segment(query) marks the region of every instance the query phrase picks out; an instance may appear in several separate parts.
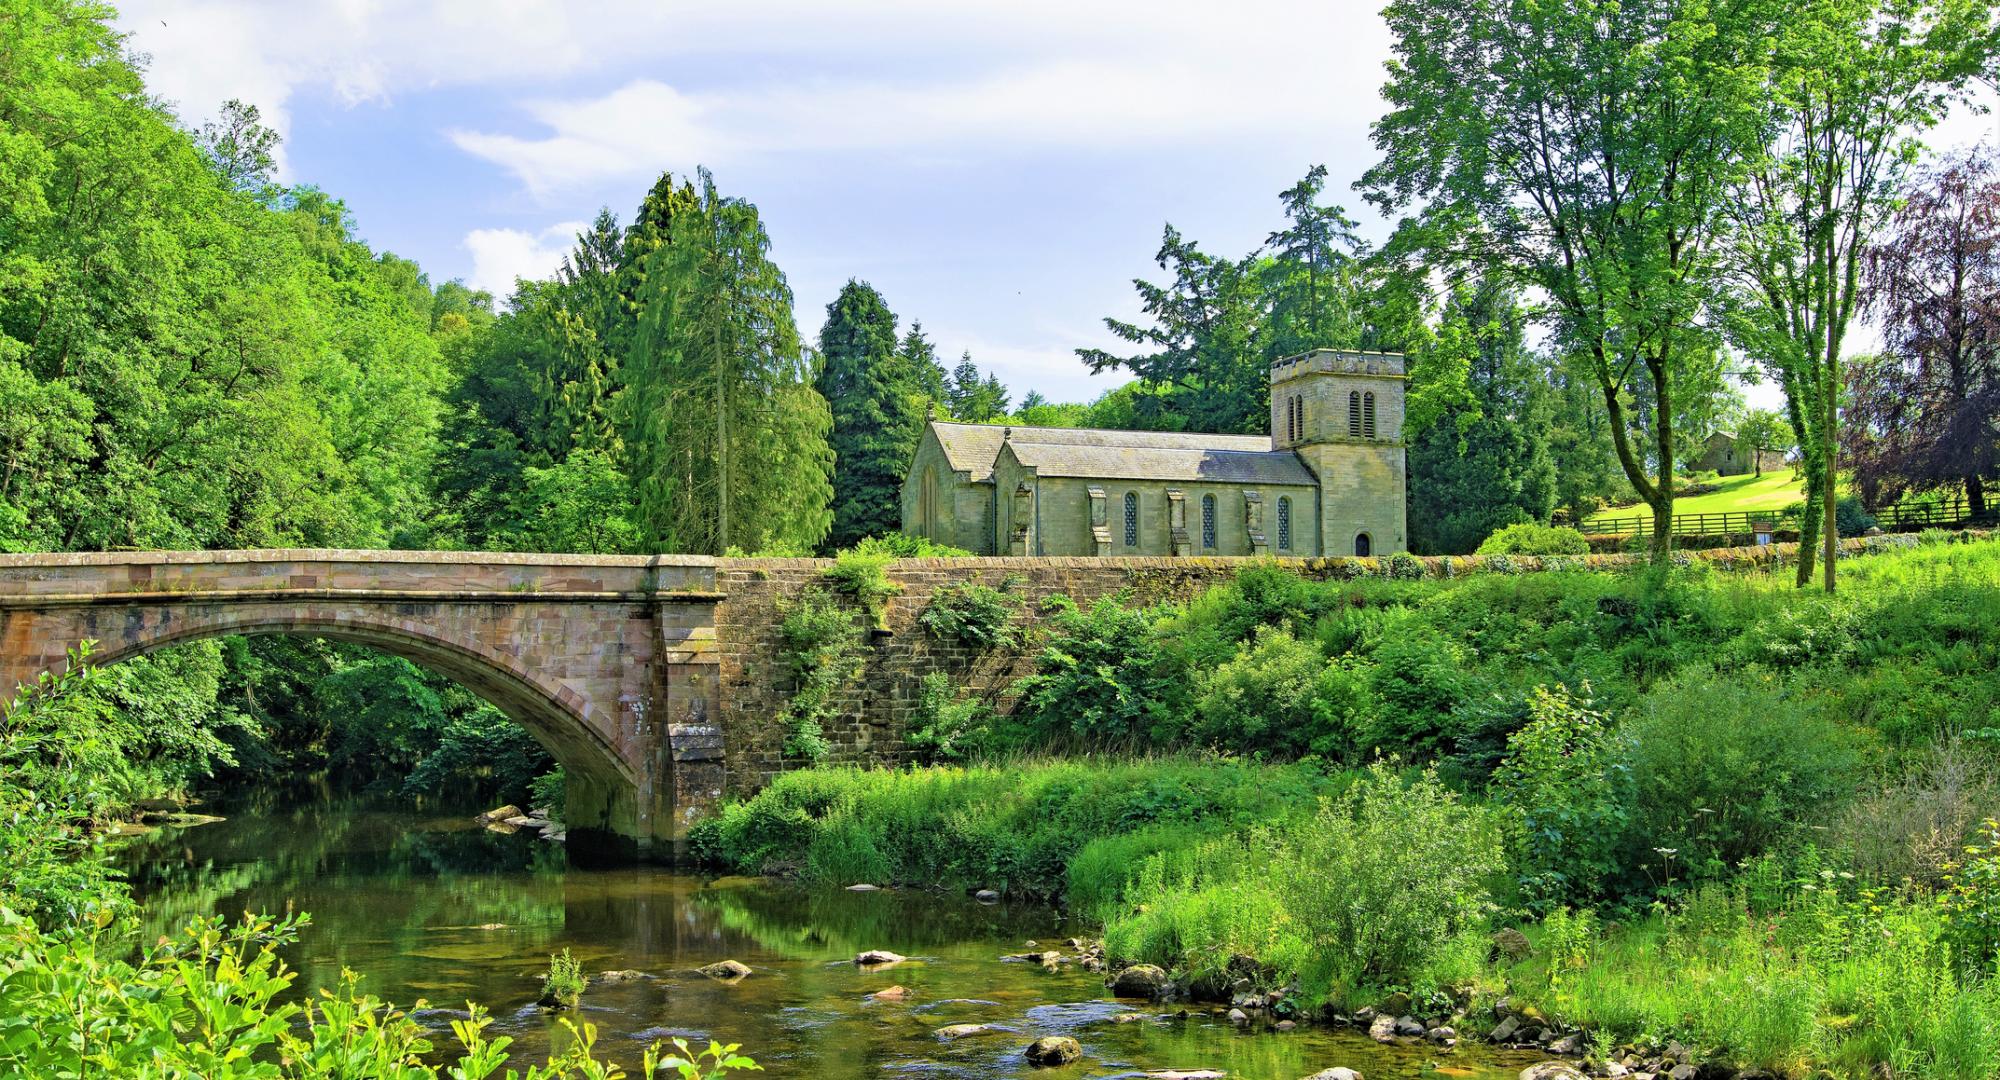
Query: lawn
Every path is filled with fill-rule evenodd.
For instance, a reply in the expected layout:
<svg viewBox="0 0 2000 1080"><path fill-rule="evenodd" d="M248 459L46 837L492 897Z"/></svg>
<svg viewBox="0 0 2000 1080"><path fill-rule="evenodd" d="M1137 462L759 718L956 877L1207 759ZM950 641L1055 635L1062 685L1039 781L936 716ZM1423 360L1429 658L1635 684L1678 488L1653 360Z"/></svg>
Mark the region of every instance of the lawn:
<svg viewBox="0 0 2000 1080"><path fill-rule="evenodd" d="M1802 499L1802 481L1794 478L1790 468L1766 471L1761 478L1751 474L1722 478L1715 491L1700 495L1675 498L1674 509L1675 515L1781 509ZM1605 509L1586 521L1585 532L1593 521L1629 518L1650 514L1643 503Z"/></svg>

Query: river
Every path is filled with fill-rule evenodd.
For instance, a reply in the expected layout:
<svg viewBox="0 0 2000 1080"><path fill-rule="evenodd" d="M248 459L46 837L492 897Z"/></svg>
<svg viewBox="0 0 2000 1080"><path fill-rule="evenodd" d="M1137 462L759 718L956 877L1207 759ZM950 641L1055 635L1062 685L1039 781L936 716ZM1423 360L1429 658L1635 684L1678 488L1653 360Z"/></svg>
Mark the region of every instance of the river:
<svg viewBox="0 0 2000 1080"><path fill-rule="evenodd" d="M1025 1064L1020 1051L1035 1035L1072 1034L1085 1048L1083 1061L1053 1074L1073 1078L1133 1077L1164 1069L1219 1069L1249 1080L1291 1080L1339 1064L1373 1079L1437 1075L1484 1080L1514 1077L1526 1059L1467 1045L1449 1053L1428 1047L1384 1047L1348 1030L1240 1028L1198 1006L1190 1014L1110 999L1099 975L1069 964L1053 972L1002 957L1090 932L1046 905L986 904L919 891L808 890L764 879L714 878L649 868L583 869L568 867L561 846L528 834L498 835L474 825L467 814L429 814L336 800L243 811L214 824L158 830L124 840L119 854L145 910L147 940L198 915L306 911L313 919L285 956L300 973L294 994L335 985L344 967L364 975L363 988L398 1003L429 1002L411 1011L443 1043L467 999L484 1003L520 1054L538 1059L562 1033L556 1019L532 1006L551 953L567 948L593 973L635 969L646 977L591 985L579 1017L598 1028L600 1050L631 1067L648 1041L674 1035L741 1043L771 1075L795 1078L1050 1076ZM732 985L691 971L726 958L748 964L754 973ZM910 959L886 970L858 970L851 958L864 949L889 949ZM965 1022L997 1025L1002 1031L946 1041L936 1029ZM893 984L909 988L907 1000L885 1002L868 995ZM1146 1019L1120 1023L1112 1018L1136 1011Z"/></svg>

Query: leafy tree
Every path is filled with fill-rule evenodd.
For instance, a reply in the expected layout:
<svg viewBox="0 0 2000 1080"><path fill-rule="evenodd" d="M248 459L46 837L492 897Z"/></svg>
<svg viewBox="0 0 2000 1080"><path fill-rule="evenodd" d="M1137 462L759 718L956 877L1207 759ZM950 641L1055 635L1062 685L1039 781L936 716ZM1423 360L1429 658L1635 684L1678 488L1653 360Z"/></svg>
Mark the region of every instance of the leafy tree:
<svg viewBox="0 0 2000 1080"><path fill-rule="evenodd" d="M1811 581L1815 532L1823 534L1823 583L1828 592L1835 588L1836 502L1833 496L1846 332L1862 303L1861 270L1865 254L1888 218L1899 183L1913 165L1919 136L1940 121L1992 62L1998 16L1984 0L1817 0L1777 6L1767 21L1774 55L1760 97L1759 143L1743 148L1751 166L1733 183L1733 269L1742 286L1732 323L1747 352L1770 368L1786 393L1788 418L1797 436L1807 486L1797 583Z"/></svg>
<svg viewBox="0 0 2000 1080"><path fill-rule="evenodd" d="M579 449L554 465L523 469L521 486L511 499L510 530L495 536L497 546L523 551L610 554L640 551L638 531L632 523L634 508L630 482L601 448Z"/></svg>
<svg viewBox="0 0 2000 1080"><path fill-rule="evenodd" d="M1618 461L1654 517L1653 558L1664 562L1671 544L1675 401L1689 359L1707 351L1702 321L1717 283L1715 260L1724 199L1761 116L1758 66L1765 27L1728 7L1691 6L1675 0L1493 5L1477 0L1395 0L1384 11L1395 43L1385 95L1392 109L1373 129L1383 158L1363 180L1371 199L1390 211L1423 201L1422 213L1404 225L1408 242L1446 266L1479 266L1548 298L1543 311L1559 348L1592 378L1603 400ZM1652 397L1652 424L1635 423L1630 387L1637 378ZM1653 446L1652 476L1648 472L1642 437Z"/></svg>
<svg viewBox="0 0 2000 1080"><path fill-rule="evenodd" d="M233 98L223 103L219 119L204 124L195 135L196 144L206 153L217 170L229 185L239 191L255 191L269 185L275 164L274 153L281 140L277 133L261 124L261 113L257 106Z"/></svg>
<svg viewBox="0 0 2000 1080"><path fill-rule="evenodd" d="M1548 523L1556 493L1556 469L1548 451L1549 413L1537 366L1525 346L1525 315L1505 288L1490 285L1460 289L1451 298L1435 341L1415 359L1412 383L1428 383L1421 398L1428 415L1413 415L1407 422L1411 549L1426 554L1467 554L1496 529L1519 523ZM1439 402L1444 387L1450 387L1450 401Z"/></svg>
<svg viewBox="0 0 2000 1080"><path fill-rule="evenodd" d="M1841 439L1860 487L1871 503L1909 491L1961 485L1975 517L1986 512L1986 482L2000 466L2000 171L1989 151L1977 150L1942 161L1914 180L1902 194L1884 239L1865 254L1864 279L1868 302L1882 317L1886 349L1879 357L1854 363L1848 381L1850 420Z"/></svg>
<svg viewBox="0 0 2000 1080"><path fill-rule="evenodd" d="M923 425L922 384L916 367L898 345L895 316L872 285L850 279L829 307L820 334L820 369L814 386L830 408L833 426L830 441L835 457L832 531L826 542L832 548L844 548L865 537L896 530L900 524L900 490Z"/></svg>
<svg viewBox="0 0 2000 1080"><path fill-rule="evenodd" d="M705 172L693 208L674 216L671 237L647 256L641 321L627 364L628 382L620 417L629 470L638 491L637 527L652 550L717 554L727 550L810 549L823 542L831 525L833 455L827 441L832 424L827 403L812 386L812 364L797 334L789 286L768 257L769 242L753 205L720 195Z"/></svg>
<svg viewBox="0 0 2000 1080"><path fill-rule="evenodd" d="M1775 411L1764 409L1749 409L1742 414L1736 425L1736 434L1739 444L1749 447L1753 455L1755 476L1762 477L1764 455L1768 452L1784 452L1796 444L1790 427L1782 415Z"/></svg>

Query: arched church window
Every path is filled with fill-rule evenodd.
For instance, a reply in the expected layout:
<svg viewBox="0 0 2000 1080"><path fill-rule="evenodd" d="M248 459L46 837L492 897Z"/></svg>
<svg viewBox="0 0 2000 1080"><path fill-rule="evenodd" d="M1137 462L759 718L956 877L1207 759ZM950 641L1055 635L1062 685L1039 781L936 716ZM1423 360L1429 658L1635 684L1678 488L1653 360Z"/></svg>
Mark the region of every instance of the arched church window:
<svg viewBox="0 0 2000 1080"><path fill-rule="evenodd" d="M1136 492L1127 492L1124 497L1124 542L1127 547L1136 547L1138 543L1138 530L1139 526L1138 509L1139 498Z"/></svg>
<svg viewBox="0 0 2000 1080"><path fill-rule="evenodd" d="M1292 546L1291 535L1291 499L1287 496L1281 496L1277 503L1277 545L1280 550L1290 550Z"/></svg>
<svg viewBox="0 0 2000 1080"><path fill-rule="evenodd" d="M1349 394L1348 405L1348 428L1350 437L1360 437L1362 432L1361 397L1359 391L1354 391Z"/></svg>
<svg viewBox="0 0 2000 1080"><path fill-rule="evenodd" d="M1206 549L1214 549L1217 545L1216 511L1217 501L1213 494L1207 494L1202 497L1201 508L1201 544Z"/></svg>
<svg viewBox="0 0 2000 1080"><path fill-rule="evenodd" d="M1376 425L1375 396L1371 391L1363 396L1363 436L1371 439L1376 436Z"/></svg>
<svg viewBox="0 0 2000 1080"><path fill-rule="evenodd" d="M1356 535L1354 545L1354 554L1359 557L1369 557L1372 553L1372 543L1370 535L1364 532Z"/></svg>

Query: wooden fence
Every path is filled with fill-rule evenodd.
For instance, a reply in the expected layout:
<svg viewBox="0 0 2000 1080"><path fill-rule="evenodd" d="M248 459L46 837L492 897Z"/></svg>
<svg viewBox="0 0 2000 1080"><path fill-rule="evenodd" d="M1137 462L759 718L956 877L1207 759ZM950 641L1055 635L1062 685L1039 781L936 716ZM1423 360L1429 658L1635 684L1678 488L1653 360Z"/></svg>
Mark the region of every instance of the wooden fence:
<svg viewBox="0 0 2000 1080"><path fill-rule="evenodd" d="M1934 527L1956 527L1995 519L1995 509L1990 503L1981 515L1973 515L1968 499L1961 496L1920 504L1897 504L1870 511L1880 528L1888 532L1902 532ZM1709 536L1755 533L1758 523L1766 523L1776 530L1797 530L1797 513L1784 510L1756 510L1673 515L1672 533L1677 536ZM1588 520L1580 531L1590 535L1640 536L1652 534L1653 516L1647 514L1633 517Z"/></svg>

